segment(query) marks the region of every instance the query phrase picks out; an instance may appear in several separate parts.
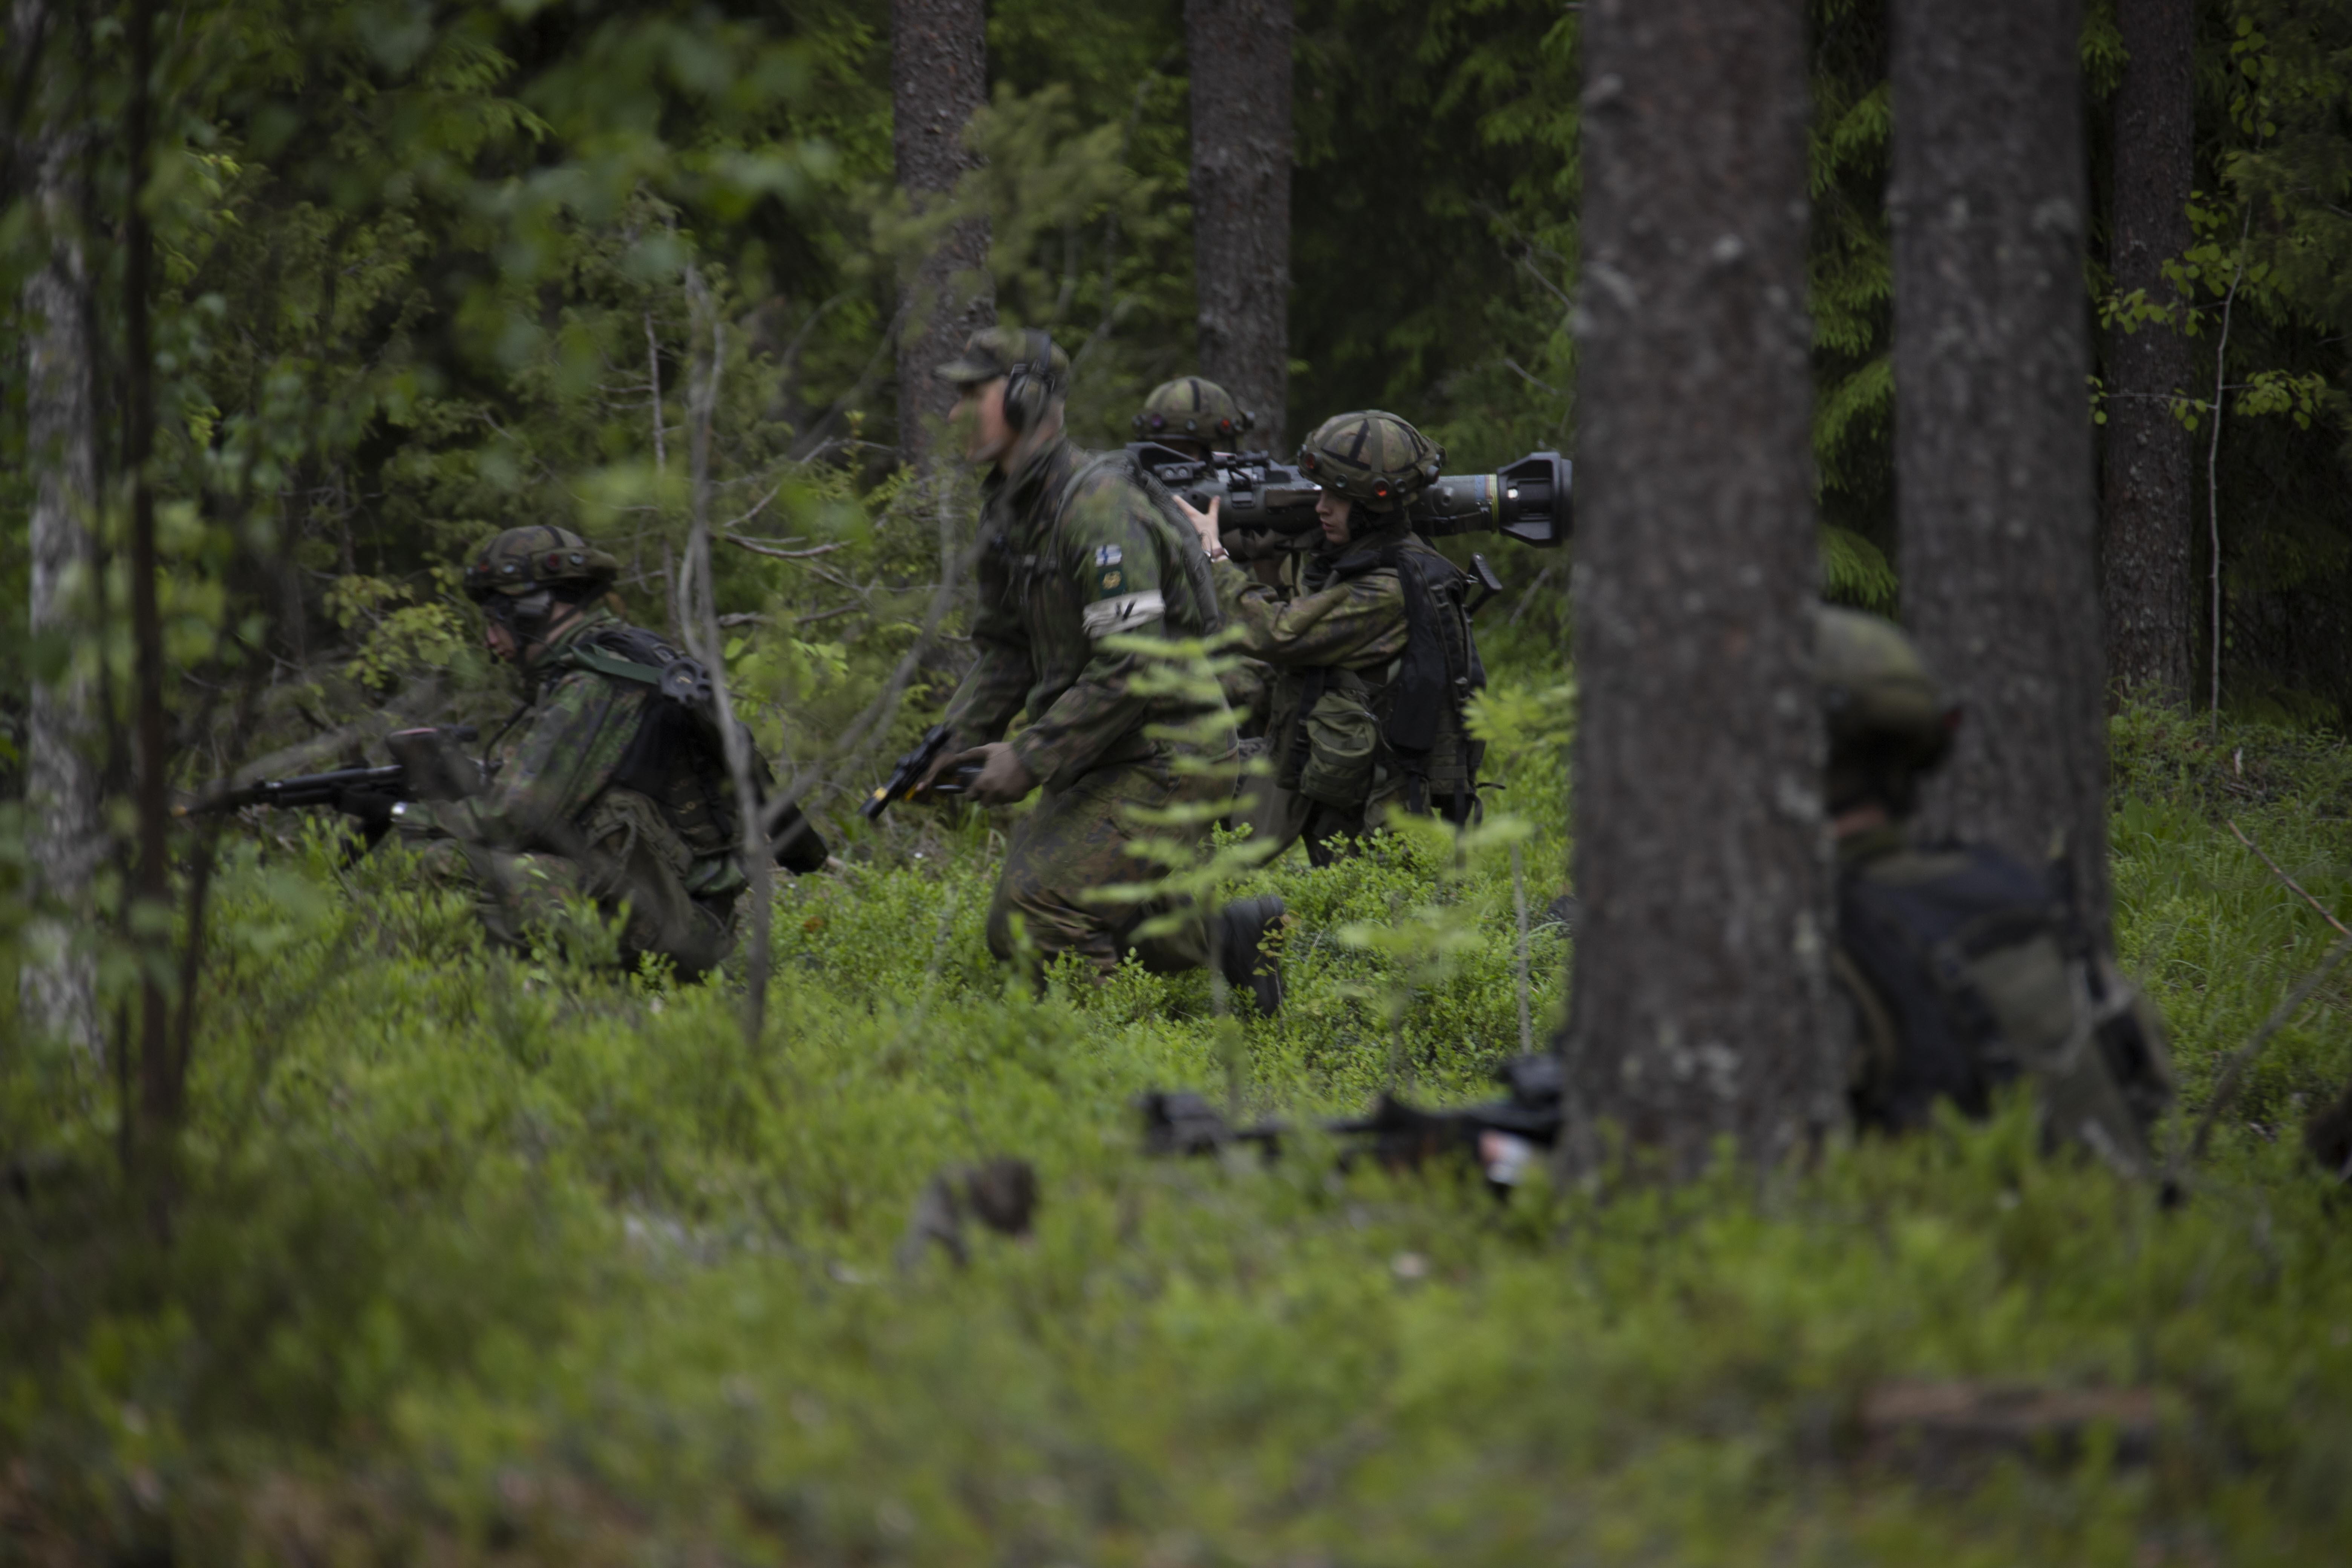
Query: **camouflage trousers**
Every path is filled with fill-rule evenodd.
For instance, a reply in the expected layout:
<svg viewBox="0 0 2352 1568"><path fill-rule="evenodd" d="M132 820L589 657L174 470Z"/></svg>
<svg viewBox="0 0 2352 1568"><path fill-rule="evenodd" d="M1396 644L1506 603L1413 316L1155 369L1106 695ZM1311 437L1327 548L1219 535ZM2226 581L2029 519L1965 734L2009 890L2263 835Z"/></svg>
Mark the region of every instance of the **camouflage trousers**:
<svg viewBox="0 0 2352 1568"><path fill-rule="evenodd" d="M1205 922L1192 915L1172 931L1150 937L1134 934L1145 921L1185 909L1169 895L1125 904L1098 898L1098 889L1151 879L1157 864L1129 852L1139 837L1195 845L1205 836L1205 826L1178 827L1134 824L1128 812L1230 799L1230 780L1178 773L1165 746L1150 761L1100 767L1065 790L1045 792L1034 808L1015 828L988 913L987 936L992 953L1009 963L1024 945L1044 963L1074 952L1103 974L1113 971L1130 949L1149 971L1171 973L1207 965L1211 952Z"/></svg>
<svg viewBox="0 0 2352 1568"><path fill-rule="evenodd" d="M474 894L478 913L492 940L508 947L528 947L532 934L561 931L565 899L590 900L605 920L620 919L619 960L632 969L646 953L668 958L682 978L695 978L716 967L734 946L733 899L697 899L686 887L694 855L655 803L638 792L614 787L600 796L580 826L577 855L481 849L447 838L432 840L419 851L427 885L467 889Z"/></svg>
<svg viewBox="0 0 2352 1568"><path fill-rule="evenodd" d="M1251 842L1273 847L1264 852L1265 862L1278 858L1303 837L1312 866L1322 867L1358 853L1365 837L1376 830L1391 805L1403 801L1402 780L1385 775L1376 779L1372 795L1358 807L1342 808L1281 786L1273 774L1282 760L1272 752L1272 742L1264 739L1243 742L1244 754L1264 756L1266 772L1244 777L1231 821L1251 826Z"/></svg>

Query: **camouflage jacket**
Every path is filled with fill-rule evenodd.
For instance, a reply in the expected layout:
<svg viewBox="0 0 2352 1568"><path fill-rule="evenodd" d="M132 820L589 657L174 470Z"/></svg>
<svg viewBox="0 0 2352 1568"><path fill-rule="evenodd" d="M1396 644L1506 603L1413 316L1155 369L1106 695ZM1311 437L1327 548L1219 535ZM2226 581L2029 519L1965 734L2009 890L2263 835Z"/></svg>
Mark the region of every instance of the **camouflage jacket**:
<svg viewBox="0 0 2352 1568"><path fill-rule="evenodd" d="M569 852L572 828L608 786L635 735L648 702L657 700L651 686L620 680L578 668L564 668L542 684L541 672L583 636L623 624L607 610L593 607L537 650L523 673L531 695L527 722L509 726L493 760L497 772L485 793L461 802L407 802L397 818L404 835L429 837L457 837L500 850Z"/></svg>
<svg viewBox="0 0 2352 1568"><path fill-rule="evenodd" d="M1113 635L1165 631L1169 599L1182 584L1164 582L1158 538L1164 526L1149 496L1117 470L1082 475L1091 457L1059 437L1032 455L1014 474L993 473L983 485L978 607L971 633L980 655L949 705L946 721L961 748L1000 739L1017 712L1026 711L1029 722L1011 742L1016 756L1049 789L1065 789L1094 767L1142 759L1152 751L1143 728L1197 718L1200 710L1132 690L1138 658L1100 646Z"/></svg>
<svg viewBox="0 0 2352 1568"><path fill-rule="evenodd" d="M1378 569L1337 582L1328 579L1332 563L1350 546L1291 555L1284 565L1287 598L1229 561L1217 563L1214 578L1227 627L1239 629L1234 650L1273 668L1267 732L1278 744L1297 715L1306 671L1318 668L1359 671L1360 694L1368 698L1382 686L1387 670L1405 650L1409 631L1404 590L1395 569Z"/></svg>

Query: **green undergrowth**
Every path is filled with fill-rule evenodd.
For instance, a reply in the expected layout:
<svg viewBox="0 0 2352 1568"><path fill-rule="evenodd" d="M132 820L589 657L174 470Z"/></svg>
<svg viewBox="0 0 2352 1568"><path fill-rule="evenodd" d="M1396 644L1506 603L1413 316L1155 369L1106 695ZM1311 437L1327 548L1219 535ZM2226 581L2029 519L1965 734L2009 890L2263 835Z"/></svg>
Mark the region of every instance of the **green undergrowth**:
<svg viewBox="0 0 2352 1568"><path fill-rule="evenodd" d="M2352 1223L2299 1154L2299 1115L2352 1070L2341 994L2326 991L2273 1045L2181 1210L2088 1168L2037 1158L2021 1119L1829 1152L1760 1188L1733 1172L1684 1191L1525 1189L1503 1204L1469 1181L1340 1172L1312 1144L1272 1165L1143 1159L1129 1102L1150 1086L1230 1089L1203 978L1048 973L1041 994L992 963L982 937L997 821L910 818L893 837L854 840L848 869L779 889L766 1035L747 1048L738 993L483 952L462 900L409 889L393 856L342 871L323 839L241 845L222 879L175 1239L159 1253L120 1210L109 1088L37 1058L0 1079L11 1179L0 1210L0 1561L710 1563L1118 1564L2318 1563L2352 1544ZM2116 877L2122 949L2171 1017L2187 1106L2334 933L2228 832L2228 817L2331 909L2352 913L2344 765L2332 741L2129 714L2116 723ZM1247 884L1287 900L1289 1002L1278 1021L1248 1020L1237 1089L1253 1111L1353 1110L1397 1076L1430 1099L1470 1097L1519 1041L1508 852L1406 843L1321 872L1294 858ZM1918 1377L2155 1390L2164 1434L2145 1466L2102 1448L1923 1479L1874 1456L1860 1415L1872 1387ZM895 1259L916 1194L939 1169L1003 1152L1034 1163L1044 1198L1032 1240L975 1235L970 1265ZM1535 1031L1554 1026L1570 937L1548 913L1565 850L1556 808L1526 842ZM1511 799L1558 798L1553 752L1507 758Z"/></svg>

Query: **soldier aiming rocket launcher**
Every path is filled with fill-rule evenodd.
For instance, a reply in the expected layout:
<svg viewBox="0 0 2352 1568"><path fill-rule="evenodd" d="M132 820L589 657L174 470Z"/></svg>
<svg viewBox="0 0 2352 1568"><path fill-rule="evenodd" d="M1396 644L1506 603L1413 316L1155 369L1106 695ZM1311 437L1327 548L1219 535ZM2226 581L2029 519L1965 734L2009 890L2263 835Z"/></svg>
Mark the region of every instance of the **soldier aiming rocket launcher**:
<svg viewBox="0 0 2352 1568"><path fill-rule="evenodd" d="M1276 462L1266 453L1218 453L1198 459L1155 442L1142 441L1127 447L1139 467L1197 510L1205 511L1213 499L1223 502L1218 523L1228 550L1244 560L1308 547L1318 531L1314 507L1321 487L1299 468ZM1537 451L1493 473L1439 477L1405 508L1416 531L1429 539L1489 530L1538 548L1556 548L1567 541L1572 525L1571 463L1555 451Z"/></svg>

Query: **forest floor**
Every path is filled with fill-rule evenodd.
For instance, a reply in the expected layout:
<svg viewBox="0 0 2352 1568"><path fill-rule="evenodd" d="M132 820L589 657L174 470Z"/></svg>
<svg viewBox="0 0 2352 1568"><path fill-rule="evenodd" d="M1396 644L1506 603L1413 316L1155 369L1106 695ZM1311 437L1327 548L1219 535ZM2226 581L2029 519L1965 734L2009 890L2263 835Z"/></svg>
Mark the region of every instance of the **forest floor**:
<svg viewBox="0 0 2352 1568"><path fill-rule="evenodd" d="M1759 1187L1734 1173L1678 1192L1523 1189L1501 1203L1470 1179L1339 1173L1313 1147L1270 1165L1143 1158L1130 1099L1154 1085L1224 1091L1228 1060L1202 978L1055 976L1037 998L989 961L982 936L996 829L908 811L896 838L854 846L850 868L779 889L768 1032L748 1050L736 992L602 976L553 953L524 961L484 952L462 900L410 890L394 855L342 872L323 836L243 841L223 872L175 1242L160 1255L119 1214L110 1089L37 1059L0 1079L0 1561L391 1561L1242 1564L1622 1563L2305 1563L2352 1557L2352 1218L2301 1154L2299 1118L2352 1069L2344 992L2327 989L2273 1043L2181 1209L2095 1169L2036 1158L2023 1117L1853 1148ZM2122 952L2169 1016L2186 1108L2333 935L2227 828L2231 818L2321 901L2352 912L2352 768L2326 739L2131 714L2116 723L2115 864ZM1508 855L1490 847L1462 868L1404 844L1325 871L1293 859L1252 879L1290 900L1289 1005L1244 1027L1244 1097L1258 1109L1360 1110L1402 1060L1420 1098L1468 1100L1520 1042ZM938 1169L1003 1152L1034 1163L1043 1194L1033 1238L975 1233L970 1262L893 1260L919 1191ZM1920 1447L1891 1435L1885 1412L1952 1384L2093 1401L2080 1439ZM1569 933L1544 914L1565 852L1557 752L1537 745L1508 760L1508 800L1529 811L1535 1031L1557 1017Z"/></svg>

